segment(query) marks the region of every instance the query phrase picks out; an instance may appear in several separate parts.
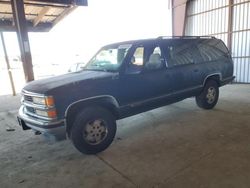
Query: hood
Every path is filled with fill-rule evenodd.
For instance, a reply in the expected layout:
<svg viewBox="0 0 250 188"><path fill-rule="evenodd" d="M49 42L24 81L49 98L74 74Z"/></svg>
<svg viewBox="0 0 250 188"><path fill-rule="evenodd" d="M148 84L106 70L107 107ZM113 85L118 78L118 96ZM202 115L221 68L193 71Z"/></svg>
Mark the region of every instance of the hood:
<svg viewBox="0 0 250 188"><path fill-rule="evenodd" d="M27 84L23 89L24 90L30 92L42 94L47 94L47 92L51 90L59 87L77 83L86 80L93 80L101 78L109 77L117 73L108 72L94 71L83 71L79 72L76 72L62 75L40 80L33 81Z"/></svg>

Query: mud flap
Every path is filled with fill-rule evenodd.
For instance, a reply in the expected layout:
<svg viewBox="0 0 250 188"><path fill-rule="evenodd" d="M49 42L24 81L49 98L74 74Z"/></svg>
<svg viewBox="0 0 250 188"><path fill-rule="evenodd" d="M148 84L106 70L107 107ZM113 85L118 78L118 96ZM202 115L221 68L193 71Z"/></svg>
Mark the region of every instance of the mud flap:
<svg viewBox="0 0 250 188"><path fill-rule="evenodd" d="M31 129L31 128L27 126L23 120L21 118L17 117L18 122L20 126L21 126L23 130L27 130Z"/></svg>

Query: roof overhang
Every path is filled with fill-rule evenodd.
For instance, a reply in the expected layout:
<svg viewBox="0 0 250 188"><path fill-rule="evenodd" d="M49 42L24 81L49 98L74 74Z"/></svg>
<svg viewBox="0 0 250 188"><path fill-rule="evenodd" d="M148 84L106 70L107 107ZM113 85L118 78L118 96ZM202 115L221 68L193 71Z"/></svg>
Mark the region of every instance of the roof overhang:
<svg viewBox="0 0 250 188"><path fill-rule="evenodd" d="M87 0L24 0L24 5L27 28L29 32L44 32L48 31L55 25L59 22L66 16L72 12L78 6L87 6ZM11 5L11 0L0 0L0 31L16 31L16 28L14 24L14 20Z"/></svg>

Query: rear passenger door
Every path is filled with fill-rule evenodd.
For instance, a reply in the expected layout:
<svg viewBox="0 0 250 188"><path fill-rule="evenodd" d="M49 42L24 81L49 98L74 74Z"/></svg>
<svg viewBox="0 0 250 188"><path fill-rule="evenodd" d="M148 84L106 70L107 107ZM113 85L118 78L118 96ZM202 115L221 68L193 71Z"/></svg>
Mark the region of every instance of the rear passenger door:
<svg viewBox="0 0 250 188"><path fill-rule="evenodd" d="M192 39L174 39L165 44L164 45L164 49L167 61L168 71L172 78L173 82L174 82L172 86L173 88L173 92L185 92L192 91L200 87L200 83L199 80L201 79L200 70L201 72L199 65L195 63L197 63L197 59L199 58L199 54L197 48L195 44L196 40Z"/></svg>

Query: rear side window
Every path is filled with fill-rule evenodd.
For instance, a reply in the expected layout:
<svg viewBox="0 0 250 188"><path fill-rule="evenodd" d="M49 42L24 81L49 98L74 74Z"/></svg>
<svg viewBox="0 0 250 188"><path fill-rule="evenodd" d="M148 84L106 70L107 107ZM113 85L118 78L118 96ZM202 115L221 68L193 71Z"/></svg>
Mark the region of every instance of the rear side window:
<svg viewBox="0 0 250 188"><path fill-rule="evenodd" d="M213 61L228 57L229 53L226 47L222 41L220 40L204 40L197 44L197 46L199 50L200 54L205 62Z"/></svg>
<svg viewBox="0 0 250 188"><path fill-rule="evenodd" d="M181 43L177 44L168 46L168 64L170 67L173 66L185 65L189 64L193 64L194 62L194 55L193 57L194 48L192 44L193 43Z"/></svg>

